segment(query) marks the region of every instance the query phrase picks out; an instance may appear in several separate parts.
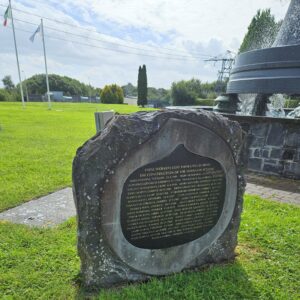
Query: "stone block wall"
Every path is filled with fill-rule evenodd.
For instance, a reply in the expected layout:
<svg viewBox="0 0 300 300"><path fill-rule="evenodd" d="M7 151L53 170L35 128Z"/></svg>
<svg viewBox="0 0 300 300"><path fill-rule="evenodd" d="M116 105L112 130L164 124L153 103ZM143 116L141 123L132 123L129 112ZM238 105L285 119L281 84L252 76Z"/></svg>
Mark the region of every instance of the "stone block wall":
<svg viewBox="0 0 300 300"><path fill-rule="evenodd" d="M296 179L300 179L300 119L288 119L264 117L231 115L226 114L226 117L239 122L243 129L248 135L247 141L248 159L248 169L254 171L272 175L276 175Z"/></svg>

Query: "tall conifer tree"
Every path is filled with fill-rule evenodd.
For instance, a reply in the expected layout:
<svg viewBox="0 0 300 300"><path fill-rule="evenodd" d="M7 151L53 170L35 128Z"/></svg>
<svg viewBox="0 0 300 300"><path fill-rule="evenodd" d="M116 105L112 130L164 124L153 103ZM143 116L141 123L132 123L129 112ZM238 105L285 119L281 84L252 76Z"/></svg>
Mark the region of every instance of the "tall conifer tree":
<svg viewBox="0 0 300 300"><path fill-rule="evenodd" d="M141 97L142 77L142 70L141 66L139 66L138 75L137 88L138 98L137 102L138 106L142 105L141 100L142 98Z"/></svg>
<svg viewBox="0 0 300 300"><path fill-rule="evenodd" d="M137 104L140 106L144 107L147 103L147 96L148 92L147 87L147 78L146 67L144 64L141 68L141 66L139 67L138 80L138 100Z"/></svg>
<svg viewBox="0 0 300 300"><path fill-rule="evenodd" d="M142 97L143 101L142 106L147 105L147 98L148 94L147 83L147 74L146 67L147 66L143 65L142 70L143 70L142 75L143 73L143 86L142 93L143 93Z"/></svg>

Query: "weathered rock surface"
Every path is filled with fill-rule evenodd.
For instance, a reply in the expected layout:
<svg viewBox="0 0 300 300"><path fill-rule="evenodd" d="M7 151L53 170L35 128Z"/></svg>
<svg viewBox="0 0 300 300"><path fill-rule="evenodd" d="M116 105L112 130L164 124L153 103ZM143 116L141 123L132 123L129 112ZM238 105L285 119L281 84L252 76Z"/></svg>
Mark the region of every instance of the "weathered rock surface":
<svg viewBox="0 0 300 300"><path fill-rule="evenodd" d="M177 110L168 111L141 112L130 115L116 115L102 131L89 140L78 150L73 163L73 191L77 211L78 225L78 250L81 261L81 270L84 286L89 289L96 289L126 282L147 280L153 275L163 275L189 268L193 268L207 264L216 263L233 259L236 245L245 185L243 174L243 133L237 122L231 121L217 114L204 111L196 112ZM141 165L136 164L136 168L140 167L147 160L146 156L150 156L157 151L161 153L169 151L177 143L186 145L189 151L204 153L212 152L212 157L221 162L226 172L227 189L224 209L222 215L224 220L218 225L215 232L207 235L207 241L212 237L208 244L201 238L183 245L157 250L135 248L125 241L119 229L119 223L118 207L120 199L117 198L120 182L124 182L126 178L118 177L118 174L125 174L127 166L134 169L134 163L139 161ZM108 214L112 214L116 220L115 224L107 224ZM216 149L212 147L217 141L221 146ZM115 228L120 237L114 237ZM159 266L159 261L163 261L160 273ZM120 239L120 247L114 247ZM111 212L108 206L111 200ZM174 262L174 258L178 258L178 263ZM136 260L143 263L136 265ZM152 261L150 255L154 255Z"/></svg>

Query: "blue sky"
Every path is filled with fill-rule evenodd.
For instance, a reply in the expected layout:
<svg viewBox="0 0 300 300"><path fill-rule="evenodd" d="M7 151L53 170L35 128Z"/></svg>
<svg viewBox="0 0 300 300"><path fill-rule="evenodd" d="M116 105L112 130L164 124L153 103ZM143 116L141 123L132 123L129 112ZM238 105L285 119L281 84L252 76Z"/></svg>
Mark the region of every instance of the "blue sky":
<svg viewBox="0 0 300 300"><path fill-rule="evenodd" d="M219 66L204 62L204 58L221 54L228 50L237 51L251 19L258 9L270 8L278 20L283 17L290 1L270 0L143 0L53 0L48 1L38 0L12 0L13 7L26 12L71 24L71 26L56 22L52 20L44 19L49 73L54 73L74 77L84 82L90 82L95 86L102 87L109 83L125 84L129 82L136 84L138 65L147 64L149 86L169 88L173 81L195 77L203 81L215 80ZM33 25L16 20L17 36L21 68L28 77L34 74L44 72L41 38L38 35L33 45L28 39L39 23L41 18L15 10L14 18L33 23ZM17 72L11 28L0 27L0 78L8 74L17 82ZM68 34L51 30L49 27L68 32ZM6 6L8 1L0 0L0 5ZM0 13L2 16L6 7L0 6Z"/></svg>

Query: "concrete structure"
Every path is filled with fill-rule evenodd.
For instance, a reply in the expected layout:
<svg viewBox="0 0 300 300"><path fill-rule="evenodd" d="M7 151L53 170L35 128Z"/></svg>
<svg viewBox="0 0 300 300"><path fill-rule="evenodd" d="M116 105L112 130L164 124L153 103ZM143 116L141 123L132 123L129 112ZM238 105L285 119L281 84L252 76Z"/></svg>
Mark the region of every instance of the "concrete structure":
<svg viewBox="0 0 300 300"><path fill-rule="evenodd" d="M94 117L95 115L96 131L97 133L101 131L109 120L114 116L114 112L113 110L111 111L95 112Z"/></svg>

